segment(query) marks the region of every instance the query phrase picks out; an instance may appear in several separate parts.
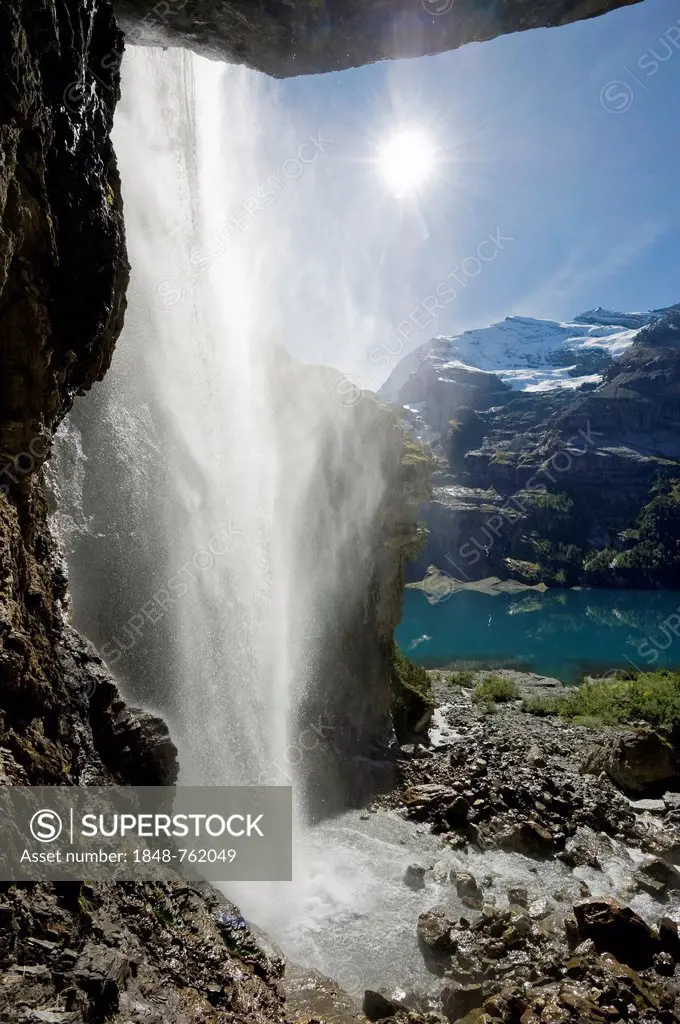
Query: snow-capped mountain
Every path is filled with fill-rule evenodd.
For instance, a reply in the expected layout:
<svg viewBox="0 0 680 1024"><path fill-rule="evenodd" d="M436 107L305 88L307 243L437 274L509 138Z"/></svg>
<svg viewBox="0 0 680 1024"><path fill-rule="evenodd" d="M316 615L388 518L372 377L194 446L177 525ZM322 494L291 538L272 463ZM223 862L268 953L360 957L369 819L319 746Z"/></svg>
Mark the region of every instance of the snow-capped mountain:
<svg viewBox="0 0 680 1024"><path fill-rule="evenodd" d="M623 313L598 307L567 322L512 316L488 327L467 331L451 337L435 337L400 360L378 393L384 401L403 404L402 390L412 376L426 371L445 382L453 370L469 368L495 374L514 390L541 392L558 388L576 388L583 384L601 382L601 370L605 364L618 357L633 343L640 329L662 317L666 310L635 313Z"/></svg>

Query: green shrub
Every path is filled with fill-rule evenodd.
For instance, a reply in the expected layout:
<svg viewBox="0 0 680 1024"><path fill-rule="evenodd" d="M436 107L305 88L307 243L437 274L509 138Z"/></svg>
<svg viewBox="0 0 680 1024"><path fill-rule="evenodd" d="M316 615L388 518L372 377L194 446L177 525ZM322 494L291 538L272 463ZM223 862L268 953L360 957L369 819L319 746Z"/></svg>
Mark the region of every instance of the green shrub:
<svg viewBox="0 0 680 1024"><path fill-rule="evenodd" d="M450 672L449 681L452 685L456 685L465 688L471 688L475 677L475 672L471 670L459 670L459 671Z"/></svg>
<svg viewBox="0 0 680 1024"><path fill-rule="evenodd" d="M660 671L653 673L640 674L630 678L618 677L614 679L587 681L554 697L533 698L524 702L523 709L530 713L538 715L558 714L576 724L591 726L607 725L615 726L633 722L643 722L654 727L669 727L680 722L680 672Z"/></svg>
<svg viewBox="0 0 680 1024"><path fill-rule="evenodd" d="M407 658L395 643L393 650L392 675L392 710L395 729L398 738L402 743L415 730L421 720L432 708L434 704L431 694L431 681L427 671Z"/></svg>
<svg viewBox="0 0 680 1024"><path fill-rule="evenodd" d="M490 676L485 679L475 688L474 695L474 700L482 704L511 701L519 698L519 692L516 684L512 680L497 676Z"/></svg>
<svg viewBox="0 0 680 1024"><path fill-rule="evenodd" d="M556 715L558 711L556 704L556 698L552 696L536 696L523 699L522 709L525 713L532 714L538 717L546 717L552 715Z"/></svg>

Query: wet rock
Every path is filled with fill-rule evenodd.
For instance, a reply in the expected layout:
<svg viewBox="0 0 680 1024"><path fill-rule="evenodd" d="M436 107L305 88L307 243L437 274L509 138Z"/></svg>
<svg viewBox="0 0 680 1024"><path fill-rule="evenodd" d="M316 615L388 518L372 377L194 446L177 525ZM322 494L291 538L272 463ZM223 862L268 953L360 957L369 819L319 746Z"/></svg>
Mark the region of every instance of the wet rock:
<svg viewBox="0 0 680 1024"><path fill-rule="evenodd" d="M532 902L528 909L530 918L535 921L541 921L550 915L555 909L554 904L547 897L542 897Z"/></svg>
<svg viewBox="0 0 680 1024"><path fill-rule="evenodd" d="M402 1008L397 1003L378 992L371 990L366 990L364 995L362 1007L364 1014L369 1021L379 1021L393 1016Z"/></svg>
<svg viewBox="0 0 680 1024"><path fill-rule="evenodd" d="M641 866L633 877L635 883L642 889L657 899L661 900L665 898L668 891L680 891L680 872L671 865L660 859L656 858L650 862Z"/></svg>
<svg viewBox="0 0 680 1024"><path fill-rule="evenodd" d="M548 829L534 821L523 821L501 838L499 845L503 848L512 850L530 857L542 857L547 856L554 851L556 845L554 836Z"/></svg>
<svg viewBox="0 0 680 1024"><path fill-rule="evenodd" d="M481 1006L484 1000L484 991L481 984L470 984L452 983L442 990L441 997L444 1013L448 1021L455 1022L466 1016L471 1011Z"/></svg>
<svg viewBox="0 0 680 1024"><path fill-rule="evenodd" d="M464 796L460 795L444 808L443 813L444 819L451 828L462 828L467 824L470 811L470 806L469 802Z"/></svg>
<svg viewBox="0 0 680 1024"><path fill-rule="evenodd" d="M630 908L608 897L600 897L580 901L575 904L574 912L578 926L578 932L581 939L591 938L599 949L610 953L623 963L637 969L650 967L654 954L661 951L661 941L648 925Z"/></svg>
<svg viewBox="0 0 680 1024"><path fill-rule="evenodd" d="M673 976L675 969L675 962L673 958L669 953L663 951L654 955L653 962L654 970L659 974L663 976Z"/></svg>
<svg viewBox="0 0 680 1024"><path fill-rule="evenodd" d="M648 813L663 814L666 810L666 805L663 799L646 799L631 801L631 808L637 813Z"/></svg>
<svg viewBox="0 0 680 1024"><path fill-rule="evenodd" d="M557 854L558 858L570 867L576 867L587 866L601 871L601 866L598 855L597 847L594 838L590 840L575 837L567 841L565 849Z"/></svg>
<svg viewBox="0 0 680 1024"><path fill-rule="evenodd" d="M433 908L419 915L417 926L417 935L418 943L428 965L440 965L456 951L456 942L452 934L453 922L442 908Z"/></svg>
<svg viewBox="0 0 680 1024"><path fill-rule="evenodd" d="M407 866L404 876L404 883L410 888L416 890L425 888L425 876L426 870L422 865L416 864L412 864Z"/></svg>
<svg viewBox="0 0 680 1024"><path fill-rule="evenodd" d="M455 871L452 874L452 880L456 886L456 891L463 904L473 909L482 907L484 900L484 896L482 891L473 875L467 872Z"/></svg>
<svg viewBox="0 0 680 1024"><path fill-rule="evenodd" d="M659 940L664 951L669 953L676 961L680 961L680 939L677 922L669 916L663 916L660 920L658 926Z"/></svg>
<svg viewBox="0 0 680 1024"><path fill-rule="evenodd" d="M415 817L424 817L429 812L443 804L450 804L457 795L454 789L437 783L419 785L411 787L404 792L402 799L408 811Z"/></svg>
<svg viewBox="0 0 680 1024"><path fill-rule="evenodd" d="M522 887L514 887L509 889L507 894L509 904L524 907L528 907L528 892L526 888Z"/></svg>

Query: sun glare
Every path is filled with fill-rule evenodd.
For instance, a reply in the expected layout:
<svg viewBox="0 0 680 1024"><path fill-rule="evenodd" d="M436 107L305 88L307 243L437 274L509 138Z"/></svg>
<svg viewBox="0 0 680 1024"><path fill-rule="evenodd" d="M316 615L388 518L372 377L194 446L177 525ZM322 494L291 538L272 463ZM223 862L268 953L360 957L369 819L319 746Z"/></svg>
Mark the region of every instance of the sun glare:
<svg viewBox="0 0 680 1024"><path fill-rule="evenodd" d="M430 138L422 129L407 127L399 130L381 144L377 157L377 168L385 183L396 196L401 197L414 193L431 176L436 160L436 151Z"/></svg>

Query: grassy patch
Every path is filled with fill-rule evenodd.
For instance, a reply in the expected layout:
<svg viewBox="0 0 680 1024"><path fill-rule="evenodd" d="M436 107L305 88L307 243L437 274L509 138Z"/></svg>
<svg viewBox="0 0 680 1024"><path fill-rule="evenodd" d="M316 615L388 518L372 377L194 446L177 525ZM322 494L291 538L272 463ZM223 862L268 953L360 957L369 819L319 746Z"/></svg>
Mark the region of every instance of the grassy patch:
<svg viewBox="0 0 680 1024"><path fill-rule="evenodd" d="M475 688L474 695L474 700L484 705L507 702L519 698L519 692L516 683L510 679L508 679L498 676L490 676L485 679Z"/></svg>
<svg viewBox="0 0 680 1024"><path fill-rule="evenodd" d="M621 678L602 681L586 682L555 697L537 697L525 701L523 707L527 712L538 715L558 715L577 724L592 726L607 725L615 726L633 722L643 722L654 727L664 726L668 727L680 723L680 672L660 671L653 673L644 673L629 679Z"/></svg>

